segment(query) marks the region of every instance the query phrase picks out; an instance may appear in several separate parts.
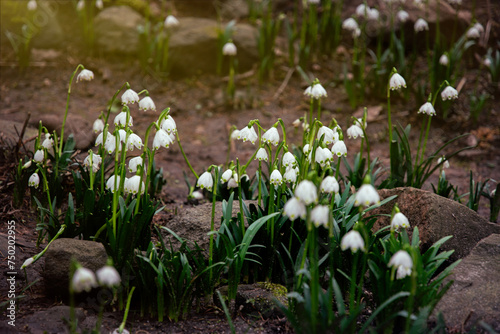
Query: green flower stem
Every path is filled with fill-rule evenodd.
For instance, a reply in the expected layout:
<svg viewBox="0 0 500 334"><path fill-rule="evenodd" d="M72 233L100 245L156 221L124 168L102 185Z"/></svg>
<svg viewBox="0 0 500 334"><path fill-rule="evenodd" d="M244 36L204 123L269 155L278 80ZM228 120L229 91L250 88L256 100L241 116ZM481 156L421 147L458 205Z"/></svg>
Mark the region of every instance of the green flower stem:
<svg viewBox="0 0 500 334"><path fill-rule="evenodd" d="M106 115L104 120L104 124L108 124L108 121L112 106L113 106L114 100L115 100L117 96L124 87L130 88L130 86L128 82L126 82L116 91L109 103L109 107L108 107ZM104 144L104 141L103 142Z"/></svg>
<svg viewBox="0 0 500 334"><path fill-rule="evenodd" d="M131 290L128 295L126 307L123 320L118 330L120 334L121 333L122 333L125 327L127 319L131 301L132 296L135 289L135 285Z"/></svg>
<svg viewBox="0 0 500 334"><path fill-rule="evenodd" d="M390 94L390 87L388 82L387 89L387 100L388 118L389 136L389 147L392 143L392 126L391 113ZM392 72L391 75L392 77Z"/></svg>
<svg viewBox="0 0 500 334"><path fill-rule="evenodd" d="M180 138L178 132L179 131L176 131L176 135L177 141L178 144L182 154L189 168L197 180L199 178L198 174L195 172L188 159L185 153L181 144Z"/></svg>
<svg viewBox="0 0 500 334"><path fill-rule="evenodd" d="M417 290L417 273L415 268L412 268L411 277L411 288L407 303L407 315L405 327L405 332L408 333L410 332L411 322L411 316L413 312L414 302L415 297Z"/></svg>
<svg viewBox="0 0 500 334"><path fill-rule="evenodd" d="M357 274L358 256L359 256L358 252L357 252L352 255L354 256L353 263L350 288L350 304L349 302L350 307L349 310L352 315L355 309L355 305L356 297L355 299L356 291Z"/></svg>
<svg viewBox="0 0 500 334"><path fill-rule="evenodd" d="M311 128L313 121L313 117L314 103L314 99L315 98L311 97L310 102L309 119L309 125Z"/></svg>
<svg viewBox="0 0 500 334"><path fill-rule="evenodd" d="M312 240L309 244L310 272L311 276L311 325L312 333L316 333L317 329L317 320L319 309L319 268L317 240L317 230L310 221L310 213L309 211L307 224L309 229L308 238Z"/></svg>
<svg viewBox="0 0 500 334"><path fill-rule="evenodd" d="M53 241L54 241L63 233L66 228L66 226L67 225L63 224L57 233L42 251L33 257L33 262L31 263L35 263L39 258L41 258L48 249ZM24 269L23 267L20 269Z"/></svg>
<svg viewBox="0 0 500 334"><path fill-rule="evenodd" d="M423 161L426 148L426 146L428 138L428 134L429 134L432 117L433 116L429 115L428 118L426 130L425 134L424 141L422 149L420 161ZM417 160L418 162L418 159Z"/></svg>
<svg viewBox="0 0 500 334"><path fill-rule="evenodd" d="M338 180L340 168L340 165L342 157L338 157L337 164L335 172L335 179Z"/></svg>
<svg viewBox="0 0 500 334"><path fill-rule="evenodd" d="M321 98L319 98L317 104L317 119L320 120L321 118Z"/></svg>
<svg viewBox="0 0 500 334"><path fill-rule="evenodd" d="M229 65L230 63L230 68L228 85L227 92L234 106L235 99L234 101L235 92L235 88L234 79L235 75L234 66L234 61L233 56L230 56Z"/></svg>
<svg viewBox="0 0 500 334"><path fill-rule="evenodd" d="M283 121L280 117L278 120L278 121L281 127L283 134L283 141L285 148L287 144L286 143L286 129Z"/></svg>
<svg viewBox="0 0 500 334"><path fill-rule="evenodd" d="M44 184L44 187L46 191L49 207L51 213L53 213L53 210L51 200L50 191L46 175L45 171L42 166L39 166L39 169L42 175L43 180Z"/></svg>
<svg viewBox="0 0 500 334"><path fill-rule="evenodd" d="M262 164L260 160L259 159L259 164L258 171L259 175L258 184L258 206L261 207L262 205Z"/></svg>
<svg viewBox="0 0 500 334"><path fill-rule="evenodd" d="M244 220L242 195L241 186L241 177L244 170L244 168L240 169L240 166L238 158L236 160L236 168L238 176L238 193L239 209L240 227L243 237L245 234L245 224ZM249 161L253 160L253 156L251 160Z"/></svg>
<svg viewBox="0 0 500 334"><path fill-rule="evenodd" d="M59 149L58 151L59 157L62 155L62 151L64 136L64 130L67 117L69 109L69 105L71 90L72 80L73 82L74 77L79 69L84 69L83 65L79 64L74 71L70 79L69 84L67 98L65 112L62 125L61 127L61 131Z"/></svg>
<svg viewBox="0 0 500 334"><path fill-rule="evenodd" d="M212 197L211 221L211 230L209 242L209 268L210 266L209 275L209 281L212 282L213 280L213 270L212 266L213 262L213 247L215 224L214 225L215 219L214 220L215 214L215 207L217 195L217 189L219 177L219 169L217 166L215 169L215 180L213 188Z"/></svg>

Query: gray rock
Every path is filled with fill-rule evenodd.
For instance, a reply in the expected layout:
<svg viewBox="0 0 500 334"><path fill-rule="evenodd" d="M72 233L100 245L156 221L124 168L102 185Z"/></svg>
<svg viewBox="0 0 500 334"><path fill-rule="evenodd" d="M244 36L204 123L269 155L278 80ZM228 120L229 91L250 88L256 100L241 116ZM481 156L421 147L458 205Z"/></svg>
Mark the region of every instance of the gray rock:
<svg viewBox="0 0 500 334"><path fill-rule="evenodd" d="M480 328L477 323L482 320L489 325L496 331L500 331L500 238L500 234L493 234L479 242L470 253L454 270L447 280L454 280L454 283L436 307L436 312L442 312L450 332L468 332L473 326Z"/></svg>
<svg viewBox="0 0 500 334"><path fill-rule="evenodd" d="M51 333L69 333L69 328L65 321L70 319L70 307L68 306L61 305L51 307L47 310L36 312L28 317L23 321L25 325L24 329L30 330L28 332L34 334ZM75 317L78 323L81 323L85 318L84 310L81 308L75 308Z"/></svg>
<svg viewBox="0 0 500 334"><path fill-rule="evenodd" d="M67 117L64 132L64 137L66 141L70 134L73 134L76 149L84 150L92 146L95 138L90 121L76 114L69 113ZM63 120L63 116L51 114L44 114L32 125L36 126L41 119L42 123L51 133L55 130L60 134Z"/></svg>
<svg viewBox="0 0 500 334"><path fill-rule="evenodd" d="M172 35L169 43L170 53L170 58L172 65L172 73L178 75L191 75L201 73L214 73L216 69L216 59L218 43L217 38L217 33L219 26L216 20L202 18L186 17L177 18L180 23L178 27ZM236 24L233 40L238 49L238 53L237 57L239 64L239 71L244 71L249 68L258 60L257 37L257 29L250 25L246 24Z"/></svg>
<svg viewBox="0 0 500 334"><path fill-rule="evenodd" d="M98 269L105 265L108 257L105 250L104 246L100 243L92 241L63 238L54 241L50 246L45 255L45 269L43 273L46 290L59 295L64 295L69 290L69 281L70 265L73 258L83 266L95 272Z"/></svg>
<svg viewBox="0 0 500 334"><path fill-rule="evenodd" d="M422 250L428 249L433 243L446 236L453 235L453 237L441 246L440 250L455 250L449 261L465 258L480 240L494 233L500 233L500 225L494 224L479 216L476 212L457 202L424 190L412 188L397 188L393 189L385 189L378 191L381 199L395 195L399 196L376 210L369 212L373 214L390 214L396 201L402 213L408 217L411 226L410 235L414 227L418 227ZM374 225L374 231L390 224L388 217L380 217Z"/></svg>
<svg viewBox="0 0 500 334"><path fill-rule="evenodd" d="M220 4L221 8L220 12L222 17L229 20L243 18L248 17L249 13L249 9L248 2L244 0L228 0Z"/></svg>
<svg viewBox="0 0 500 334"><path fill-rule="evenodd" d="M0 142L6 143L8 145L13 147L18 143L19 137L23 127L23 123L19 122L0 119ZM23 141L24 141L37 135L39 131L33 127L28 125L26 129L23 137ZM30 141L25 144L27 150L33 151L34 145L34 141Z"/></svg>
<svg viewBox="0 0 500 334"><path fill-rule="evenodd" d="M144 18L134 10L127 6L114 6L103 9L95 18L94 25L96 36L96 42L99 49L106 53L116 53L135 54L139 46L139 37L138 26L144 24Z"/></svg>

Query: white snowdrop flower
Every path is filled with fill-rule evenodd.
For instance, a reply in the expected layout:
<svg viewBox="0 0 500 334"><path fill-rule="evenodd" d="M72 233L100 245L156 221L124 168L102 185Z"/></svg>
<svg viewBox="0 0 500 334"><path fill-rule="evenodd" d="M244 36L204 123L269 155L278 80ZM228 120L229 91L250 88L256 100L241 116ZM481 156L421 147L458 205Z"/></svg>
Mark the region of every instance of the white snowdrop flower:
<svg viewBox="0 0 500 334"><path fill-rule="evenodd" d="M333 154L339 157L343 156L346 157L347 155L347 148L343 140L339 140L341 141L337 141L332 147L331 150Z"/></svg>
<svg viewBox="0 0 500 334"><path fill-rule="evenodd" d="M85 69L84 69L78 74L76 82L83 81L81 80L90 81L93 79L94 79L94 74L92 71Z"/></svg>
<svg viewBox="0 0 500 334"><path fill-rule="evenodd" d="M299 119L297 119L293 121L292 124L295 128L298 128L300 126L301 122L301 120Z"/></svg>
<svg viewBox="0 0 500 334"><path fill-rule="evenodd" d="M303 148L303 153L306 155L310 153L310 148L309 144L305 144Z"/></svg>
<svg viewBox="0 0 500 334"><path fill-rule="evenodd" d="M142 111L151 110L156 111L156 107L154 103L154 102L150 96L145 96L144 98L139 101L139 110L144 110Z"/></svg>
<svg viewBox="0 0 500 334"><path fill-rule="evenodd" d="M458 97L458 93L456 89L455 89L451 86L447 86L441 93L442 100L444 101L448 100L457 99Z"/></svg>
<svg viewBox="0 0 500 334"><path fill-rule="evenodd" d="M193 199L200 200L204 198L203 194L199 191L193 191L191 195Z"/></svg>
<svg viewBox="0 0 500 334"><path fill-rule="evenodd" d="M143 165L143 160L141 156L140 156L130 159L128 166L129 166L129 172L134 173L138 170L138 167Z"/></svg>
<svg viewBox="0 0 500 334"><path fill-rule="evenodd" d="M306 88L304 92L304 95L310 96L311 98L312 94L312 86L310 86Z"/></svg>
<svg viewBox="0 0 500 334"><path fill-rule="evenodd" d="M403 213L399 212L397 212L394 216L391 221L391 230L398 230L400 227L405 229L410 227L410 224L408 219Z"/></svg>
<svg viewBox="0 0 500 334"><path fill-rule="evenodd" d="M112 266L106 265L96 271L97 280L100 285L106 287L110 288L113 287L120 285L121 281L120 275L119 274L116 269Z"/></svg>
<svg viewBox="0 0 500 334"><path fill-rule="evenodd" d="M268 161L268 155L266 149L261 147L258 151L255 157L255 160L262 161Z"/></svg>
<svg viewBox="0 0 500 334"><path fill-rule="evenodd" d="M227 187L230 188L237 188L238 186L238 181L237 174L236 174L231 178L229 179Z"/></svg>
<svg viewBox="0 0 500 334"><path fill-rule="evenodd" d="M227 42L223 47L222 51L223 55L228 56L235 56L237 53L237 49L234 43L230 42Z"/></svg>
<svg viewBox="0 0 500 334"><path fill-rule="evenodd" d="M27 161L23 166L22 169L26 169L30 167L31 167L32 163L32 160Z"/></svg>
<svg viewBox="0 0 500 334"><path fill-rule="evenodd" d="M374 8L370 8L368 12L367 18L370 20L376 21L378 20L380 15L378 10Z"/></svg>
<svg viewBox="0 0 500 334"><path fill-rule="evenodd" d="M319 163L319 164L323 165L329 162L333 157L333 156L330 150L326 148L318 147L317 148L315 154L315 162Z"/></svg>
<svg viewBox="0 0 500 334"><path fill-rule="evenodd" d="M334 176L326 176L322 181L320 185L320 191L324 193L328 193L330 194L339 192L339 186L338 182Z"/></svg>
<svg viewBox="0 0 500 334"><path fill-rule="evenodd" d="M361 30L360 28L356 28L356 29L352 31L352 35L353 39L354 39L360 36L361 34Z"/></svg>
<svg viewBox="0 0 500 334"><path fill-rule="evenodd" d="M484 28L482 24L478 22L476 22L473 27L474 28L479 31L480 35L481 34L484 32Z"/></svg>
<svg viewBox="0 0 500 334"><path fill-rule="evenodd" d="M115 190L119 189L120 185L120 176L118 175L113 175L107 180L106 185L107 189L111 191L113 194L115 191ZM116 181L116 185L115 183Z"/></svg>
<svg viewBox="0 0 500 334"><path fill-rule="evenodd" d="M364 138L363 130L359 126L354 124L355 125L353 125L347 129L347 135L349 139L350 138L356 139L359 135L359 137Z"/></svg>
<svg viewBox="0 0 500 334"><path fill-rule="evenodd" d="M400 10L396 15L398 20L402 23L404 23L409 19L409 15L406 11L402 10Z"/></svg>
<svg viewBox="0 0 500 334"><path fill-rule="evenodd" d="M79 0L77 4L77 7L76 7L78 11L80 11L84 9L85 5L85 4L84 0Z"/></svg>
<svg viewBox="0 0 500 334"><path fill-rule="evenodd" d="M37 150L34 155L33 161L34 160L35 162L39 162L39 163L44 161L44 150Z"/></svg>
<svg viewBox="0 0 500 334"><path fill-rule="evenodd" d="M137 194L139 191L139 187L140 189L140 193L143 194L145 190L145 183L141 181L141 176L139 175L135 175L133 176L125 179L124 186L124 190L126 193Z"/></svg>
<svg viewBox="0 0 500 334"><path fill-rule="evenodd" d="M231 177L232 177L233 173L234 172L230 169L228 169L222 174L221 179L221 181L224 183L228 182Z"/></svg>
<svg viewBox="0 0 500 334"><path fill-rule="evenodd" d="M443 162L442 167L444 168L448 168L450 167L449 162L446 158L442 157L440 157L439 159L438 157L437 164L439 164Z"/></svg>
<svg viewBox="0 0 500 334"><path fill-rule="evenodd" d="M297 179L297 171L298 169L291 167L287 167L285 174L283 176L284 181L288 183L295 183Z"/></svg>
<svg viewBox="0 0 500 334"><path fill-rule="evenodd" d="M483 62L484 66L491 68L492 63L490 58L485 58Z"/></svg>
<svg viewBox="0 0 500 334"><path fill-rule="evenodd" d="M282 183L283 179L281 174L279 170L278 169L274 169L270 176L270 183L274 184L275 187L280 186Z"/></svg>
<svg viewBox="0 0 500 334"><path fill-rule="evenodd" d="M119 129L118 132L119 139L121 143L125 143L127 139L127 131L123 130L124 129Z"/></svg>
<svg viewBox="0 0 500 334"><path fill-rule="evenodd" d="M137 135L133 133L130 133L128 137L126 146L128 150L132 151L134 148L135 147L138 149L142 149L143 145L142 139Z"/></svg>
<svg viewBox="0 0 500 334"><path fill-rule="evenodd" d="M311 92L311 96L316 99L320 99L322 97L327 97L327 93L323 86L318 82L312 86Z"/></svg>
<svg viewBox="0 0 500 334"><path fill-rule="evenodd" d="M370 7L366 6L363 2L363 4L358 5L355 12L357 16L361 17L365 17L367 12L368 12L369 8Z"/></svg>
<svg viewBox="0 0 500 334"><path fill-rule="evenodd" d="M354 253L355 253L359 250L365 251L365 244L363 239L361 235L358 231L352 230L350 231L344 235L341 241L341 249L344 251L348 249L349 249Z"/></svg>
<svg viewBox="0 0 500 334"><path fill-rule="evenodd" d="M213 179L212 174L207 171L206 171L198 178L197 185L199 188L204 189L206 188L207 190L212 191L213 185Z"/></svg>
<svg viewBox="0 0 500 334"><path fill-rule="evenodd" d="M121 95L122 104L126 105L130 103L132 104L139 101L139 97L137 93L133 90L132 89L128 89Z"/></svg>
<svg viewBox="0 0 500 334"><path fill-rule="evenodd" d="M173 141L172 139L166 131L162 129L161 129L157 131L153 141L153 150L157 150L161 147L169 148L169 146Z"/></svg>
<svg viewBox="0 0 500 334"><path fill-rule="evenodd" d="M342 24L342 28L350 31L354 31L359 28L358 24L355 20L354 18L349 18L345 20L344 20Z"/></svg>
<svg viewBox="0 0 500 334"><path fill-rule="evenodd" d="M262 140L266 143L271 144L275 146L277 146L280 139L278 131L276 127L271 127L270 129L266 131L262 137Z"/></svg>
<svg viewBox="0 0 500 334"><path fill-rule="evenodd" d="M430 102L426 102L426 103L422 105L419 109L418 113L422 113L426 114L430 116L435 116L436 114L436 112L433 106Z"/></svg>
<svg viewBox="0 0 500 334"><path fill-rule="evenodd" d="M121 112L116 115L114 120L114 124L118 126L124 126L126 125L127 117L127 112ZM129 127L133 126L133 120L131 115L129 115L129 120L128 125Z"/></svg>
<svg viewBox="0 0 500 334"><path fill-rule="evenodd" d="M317 189L313 182L312 182L308 180L302 180L297 186L294 193L296 198L300 200L306 204L307 205L314 203L318 201Z"/></svg>
<svg viewBox="0 0 500 334"><path fill-rule="evenodd" d="M416 32L420 32L425 30L429 30L428 24L424 19L420 18L415 22L414 27L414 31Z"/></svg>
<svg viewBox="0 0 500 334"><path fill-rule="evenodd" d="M120 328L116 328L112 333L113 334L130 334L130 333L127 329L123 329L120 333Z"/></svg>
<svg viewBox="0 0 500 334"><path fill-rule="evenodd" d="M439 62L440 64L444 66L448 66L449 64L449 59L447 55L445 54L444 54L440 57Z"/></svg>
<svg viewBox="0 0 500 334"><path fill-rule="evenodd" d="M45 138L41 145L45 148L48 149L52 148L54 144L54 140L51 138L50 134L46 133L45 136Z"/></svg>
<svg viewBox="0 0 500 334"><path fill-rule="evenodd" d="M101 9L103 8L103 0L96 0L95 4L96 8Z"/></svg>
<svg viewBox="0 0 500 334"><path fill-rule="evenodd" d="M240 139L240 130L236 129L231 132L231 134L230 139L233 140Z"/></svg>
<svg viewBox="0 0 500 334"><path fill-rule="evenodd" d="M355 197L355 201L354 205L357 206L362 205L366 207L367 207L372 204L376 204L380 203L380 199L379 195L374 187L370 184L363 184L359 189Z"/></svg>
<svg viewBox="0 0 500 334"><path fill-rule="evenodd" d="M389 84L390 89L392 90L396 90L401 88L402 87L406 88L406 82L404 78L398 73L394 73L390 79Z"/></svg>
<svg viewBox="0 0 500 334"><path fill-rule="evenodd" d="M249 141L253 144L255 144L255 142L258 138L258 136L253 126L250 127L246 126L244 128L240 130L238 135L238 139L240 139L244 142Z"/></svg>
<svg viewBox="0 0 500 334"><path fill-rule="evenodd" d="M176 127L176 123L173 118L169 115L163 120L162 119L161 125L160 127L168 133L174 133L177 131Z"/></svg>
<svg viewBox="0 0 500 334"><path fill-rule="evenodd" d="M474 27L473 27L467 30L466 37L469 39L479 39L481 34L479 30Z"/></svg>
<svg viewBox="0 0 500 334"><path fill-rule="evenodd" d="M305 204L296 198L292 196L285 204L283 210L283 214L288 217L292 221L300 217L300 218L305 219L306 217L307 212Z"/></svg>
<svg viewBox="0 0 500 334"><path fill-rule="evenodd" d="M312 209L310 218L313 223L317 228L321 225L325 227L326 228L328 227L329 217L330 210L328 206L324 205L318 205Z"/></svg>
<svg viewBox="0 0 500 334"><path fill-rule="evenodd" d="M37 173L33 173L30 177L28 181L28 185L31 187L38 188L40 181L40 179Z"/></svg>
<svg viewBox="0 0 500 334"><path fill-rule="evenodd" d="M84 166L88 168L92 167L93 174L94 173L96 173L99 169L101 162L102 164L102 159L100 155L96 154L92 154L92 155L89 154L84 160Z"/></svg>
<svg viewBox="0 0 500 334"><path fill-rule="evenodd" d="M97 283L96 278L94 274L90 269L80 267L76 269L71 282L72 289L77 293L79 293L83 291L90 292L92 288L97 287Z"/></svg>
<svg viewBox="0 0 500 334"><path fill-rule="evenodd" d="M27 267L33 263L34 262L34 258L33 257L29 257L31 258L26 259L20 269L23 269Z"/></svg>
<svg viewBox="0 0 500 334"><path fill-rule="evenodd" d="M33 11L37 9L37 4L36 0L30 0L27 4L27 8L29 11Z"/></svg>
<svg viewBox="0 0 500 334"><path fill-rule="evenodd" d="M337 139L338 141L338 133L326 126L322 126L322 127L318 129L317 138L319 141L323 135L324 135L322 143L326 145L328 145L334 143ZM337 138L333 138L336 136L337 134Z"/></svg>
<svg viewBox="0 0 500 334"><path fill-rule="evenodd" d="M100 119L96 119L93 124L93 129L94 133L102 132L104 129L104 122Z"/></svg>
<svg viewBox="0 0 500 334"><path fill-rule="evenodd" d="M413 267L413 262L411 257L407 252L403 250L400 250L394 254L391 258L388 264L389 267L394 267L398 268L398 272L397 279L401 279L411 274L411 270ZM401 273L400 275L399 271L402 266Z"/></svg>
<svg viewBox="0 0 500 334"><path fill-rule="evenodd" d="M164 23L164 27L168 29L171 28L173 28L179 25L179 22L177 18L176 18L172 15L168 15L165 20Z"/></svg>

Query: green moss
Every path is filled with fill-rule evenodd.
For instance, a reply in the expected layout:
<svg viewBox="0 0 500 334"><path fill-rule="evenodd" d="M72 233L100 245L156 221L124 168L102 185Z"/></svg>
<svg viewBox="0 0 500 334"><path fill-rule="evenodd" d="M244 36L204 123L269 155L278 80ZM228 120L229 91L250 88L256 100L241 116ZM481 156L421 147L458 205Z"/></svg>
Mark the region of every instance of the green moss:
<svg viewBox="0 0 500 334"><path fill-rule="evenodd" d="M286 296L288 292L286 288L287 287L281 286L283 285L267 282L259 282L258 285L263 288L271 292L275 297L279 299L286 298Z"/></svg>

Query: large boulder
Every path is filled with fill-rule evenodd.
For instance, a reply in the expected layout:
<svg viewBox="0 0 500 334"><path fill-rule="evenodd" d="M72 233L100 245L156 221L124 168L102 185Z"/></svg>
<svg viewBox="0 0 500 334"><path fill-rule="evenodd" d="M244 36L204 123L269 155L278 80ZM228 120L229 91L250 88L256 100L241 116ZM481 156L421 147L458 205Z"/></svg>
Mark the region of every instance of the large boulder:
<svg viewBox="0 0 500 334"><path fill-rule="evenodd" d="M66 121L64 132L64 138L66 141L71 133L75 141L75 148L81 150L85 150L92 146L94 142L95 136L92 130L92 124L86 119L76 114L68 114ZM59 135L60 133L63 121L63 116L54 114L42 114L36 121L32 123L34 127L37 126L39 121L42 121L43 127L44 125L51 134L55 130Z"/></svg>
<svg viewBox="0 0 500 334"><path fill-rule="evenodd" d="M169 44L170 50L170 58L172 66L172 73L178 75L192 75L202 73L214 73L216 69L218 38L218 30L225 28L220 26L216 20L203 18L187 17L178 18L180 24L172 34ZM250 68L258 59L257 37L258 33L257 29L248 24L236 24L234 34L232 39L238 49L238 53L237 57L239 65L239 70L243 71Z"/></svg>
<svg viewBox="0 0 500 334"><path fill-rule="evenodd" d="M411 188L380 189L379 194L382 199L397 195L395 199L372 212L376 214L390 214L396 202L402 213L408 217L411 226L410 233L414 227L418 227L422 250L426 250L434 243L445 236L452 235L453 237L441 246L441 250L456 250L451 256L450 261L461 259L468 255L478 242L484 238L494 233L500 233L500 225L494 224L479 216L476 212L457 202L424 190ZM390 224L389 217L380 217L374 225L374 231Z"/></svg>
<svg viewBox="0 0 500 334"><path fill-rule="evenodd" d="M106 53L114 53L135 54L139 46L139 35L138 26L144 24L144 18L134 10L127 6L114 6L106 8L95 17L94 24L97 45L100 50Z"/></svg>
<svg viewBox="0 0 500 334"><path fill-rule="evenodd" d="M43 273L46 290L51 293L65 296L69 290L69 285L70 267L72 259L76 260L80 265L95 272L98 269L106 265L108 257L104 247L101 243L90 241L65 238L61 238L54 241L50 246L45 255L45 269Z"/></svg>
<svg viewBox="0 0 500 334"><path fill-rule="evenodd" d="M441 300L436 307L436 312L442 312L450 332L470 332L472 327L481 328L478 321L483 321L494 329L495 331L500 332L500 240L500 234L493 234L479 242L471 252L453 271L453 273L446 280L454 280L454 284Z"/></svg>

